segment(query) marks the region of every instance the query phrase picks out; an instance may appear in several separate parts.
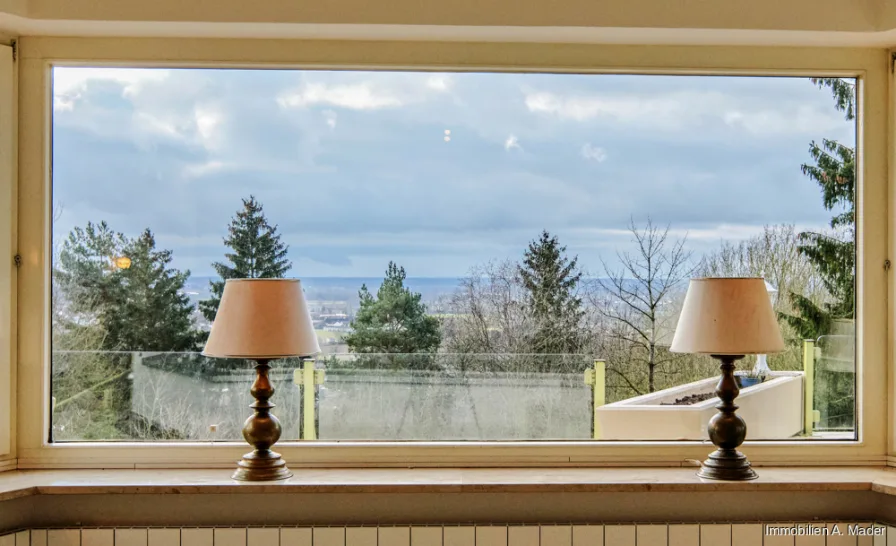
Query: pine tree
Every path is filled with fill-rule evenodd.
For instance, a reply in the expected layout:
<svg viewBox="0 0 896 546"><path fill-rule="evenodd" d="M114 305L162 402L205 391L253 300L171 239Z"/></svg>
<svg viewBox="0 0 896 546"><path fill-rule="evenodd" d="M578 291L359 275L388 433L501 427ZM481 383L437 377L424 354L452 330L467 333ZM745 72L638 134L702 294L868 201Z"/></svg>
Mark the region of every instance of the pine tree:
<svg viewBox="0 0 896 546"><path fill-rule="evenodd" d="M360 303L359 309L351 324L352 332L344 338L350 350L357 353L434 353L441 344L440 324L437 318L427 315L421 294L410 291L404 284L406 274L405 269L390 261L385 276L375 298L364 284L359 291Z"/></svg>
<svg viewBox="0 0 896 546"><path fill-rule="evenodd" d="M139 237L131 241L124 249L124 255L131 259L130 267L116 271L119 306L110 317L107 327L110 338L128 350L185 352L198 350L199 334L193 327L192 314L194 308L183 288L191 272L171 269L172 253L168 250L157 250L153 233L147 228Z"/></svg>
<svg viewBox="0 0 896 546"><path fill-rule="evenodd" d="M287 258L288 246L281 242L276 225L270 225L265 216L261 203L251 196L247 199L242 199L243 209L237 212L228 229L229 233L223 243L233 251L225 255L229 263L215 262L213 266L221 280L210 282L211 297L200 302L200 309L207 320L214 321L223 291L226 279L247 278L282 278L292 265Z"/></svg>
<svg viewBox="0 0 896 546"><path fill-rule="evenodd" d="M824 139L820 145L814 141L810 144L809 152L814 164L802 164L801 169L804 174L819 185L822 191L823 206L828 210L839 208L845 209L829 221L834 234L806 232L800 234L800 252L805 255L816 268L824 286L830 296L830 300L820 305L800 294L790 293L796 314L783 316L801 338L814 338L831 332L832 322L837 319L853 319L855 310L855 150L836 141ZM837 109L844 112L846 120L854 120L855 102L855 89L853 83L837 78L816 78L811 81L822 88L829 88L835 100Z"/></svg>
<svg viewBox="0 0 896 546"><path fill-rule="evenodd" d="M154 235L147 229L137 239L131 240L111 230L105 222L98 224L88 223L85 229L75 228L64 243L54 275L69 318L61 327L60 335L83 327L102 330L101 349L117 351L191 351L197 349L198 333L193 328L191 317L193 308L183 290L190 271L182 272L168 267L172 259L170 250L156 250ZM118 257L126 257L131 261L127 268L117 267L113 260Z"/></svg>
<svg viewBox="0 0 896 546"><path fill-rule="evenodd" d="M527 296L527 306L536 324L535 331L531 334L529 344L531 352L545 354L562 354L577 353L581 347L581 323L584 316L582 301L577 295L577 289L582 277L577 265L577 257L569 259L565 256L566 247L560 245L557 237L544 230L539 239L530 242L522 263L516 268Z"/></svg>

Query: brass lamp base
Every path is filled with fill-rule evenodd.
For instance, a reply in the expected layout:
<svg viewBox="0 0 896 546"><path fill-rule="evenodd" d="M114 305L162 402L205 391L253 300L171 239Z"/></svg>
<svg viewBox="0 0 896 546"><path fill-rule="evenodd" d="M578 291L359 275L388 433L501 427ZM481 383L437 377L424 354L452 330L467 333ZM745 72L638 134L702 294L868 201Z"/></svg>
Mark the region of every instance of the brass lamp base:
<svg viewBox="0 0 896 546"><path fill-rule="evenodd" d="M715 392L722 402L716 408L720 411L710 419L708 430L710 441L719 448L709 455L696 474L702 478L717 480L742 481L755 479L759 476L752 468L747 458L736 449L745 441L747 426L743 419L734 412L739 408L733 402L740 392L734 376L735 361L741 359L744 355L712 355L712 357L721 361L720 368L722 375Z"/></svg>
<svg viewBox="0 0 896 546"><path fill-rule="evenodd" d="M246 481L270 481L286 479L292 477L292 473L287 467L285 462L278 453L268 450L265 452L259 451L255 451L248 453L243 456L242 460L238 462L238 468L231 478L235 480Z"/></svg>
<svg viewBox="0 0 896 546"><path fill-rule="evenodd" d="M752 469L749 461L744 454L736 450L725 450L719 449L710 454L697 473L697 476L702 478L716 480L741 481L750 480L758 478L758 474Z"/></svg>
<svg viewBox="0 0 896 546"><path fill-rule="evenodd" d="M281 456L270 449L280 438L282 430L280 422L270 411L274 406L268 399L275 393L268 377L269 366L267 360L259 359L255 367L256 377L250 391L256 401L249 407L254 408L254 414L245 421L242 431L246 441L256 449L246 454L238 464L238 468L231 478L243 481L270 481L287 479L292 476Z"/></svg>

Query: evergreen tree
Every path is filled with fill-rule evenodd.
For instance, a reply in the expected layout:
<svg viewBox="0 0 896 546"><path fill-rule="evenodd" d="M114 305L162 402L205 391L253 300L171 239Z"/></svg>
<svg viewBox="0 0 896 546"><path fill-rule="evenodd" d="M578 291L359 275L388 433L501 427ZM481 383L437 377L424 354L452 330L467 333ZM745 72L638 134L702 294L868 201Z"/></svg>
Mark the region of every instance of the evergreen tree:
<svg viewBox="0 0 896 546"><path fill-rule="evenodd" d="M172 260L172 251L157 249L154 234L147 228L139 237L130 241L123 252L131 261L130 266L115 273L119 281L115 286L119 292L118 307L109 317L107 328L109 337L128 350L185 352L197 350L199 342L198 332L193 328L192 314L194 308L184 290L184 286L190 275L190 271L180 271L169 267Z"/></svg>
<svg viewBox="0 0 896 546"><path fill-rule="evenodd" d="M560 354L577 353L581 347L581 323L584 316L582 301L576 293L583 274L577 267L577 256L569 260L565 255L566 247L560 245L557 237L544 230L539 239L530 242L522 263L516 267L526 294L527 305L536 325L529 342L531 352L545 354Z"/></svg>
<svg viewBox="0 0 896 546"><path fill-rule="evenodd" d="M98 224L88 223L85 228L75 228L64 243L54 275L69 318L60 329L70 332L85 328L98 328L103 332L99 349L119 351L191 351L197 348L198 338L191 321L192 306L183 290L190 271L182 272L168 267L172 259L170 250L156 250L154 237L148 228L137 239L129 240L120 233L113 232L104 221ZM126 257L131 261L126 268L116 266L115 259L119 257Z"/></svg>
<svg viewBox="0 0 896 546"><path fill-rule="evenodd" d="M403 268L390 261L387 268L386 275L375 297L371 294L366 285L362 285L359 293L360 307L351 324L352 332L344 338L350 350L357 353L433 353L439 348L441 341L440 325L437 318L426 315L426 305L421 301L422 297L420 293L411 292L404 284L406 273Z"/></svg>
<svg viewBox="0 0 896 546"><path fill-rule="evenodd" d="M287 258L288 246L281 242L276 225L270 225L265 216L261 203L251 196L247 199L242 199L243 209L238 211L228 227L229 234L224 240L225 245L233 251L225 254L229 263L215 262L213 266L221 280L210 282L211 297L200 302L200 309L207 320L214 321L223 291L226 279L249 278L282 278L292 265Z"/></svg>
<svg viewBox="0 0 896 546"><path fill-rule="evenodd" d="M830 222L833 233L804 232L800 234L800 251L817 269L822 282L831 299L820 305L799 293L790 293L796 314L783 316L800 337L814 339L821 335L831 333L832 322L836 319L854 319L855 304L855 150L836 141L824 139L820 145L814 141L810 144L809 153L814 163L801 165L801 171L821 188L824 207L828 210L843 209ZM847 120L854 120L855 100L854 83L838 78L818 78L811 81L822 88L829 88L835 100L837 109L843 112Z"/></svg>

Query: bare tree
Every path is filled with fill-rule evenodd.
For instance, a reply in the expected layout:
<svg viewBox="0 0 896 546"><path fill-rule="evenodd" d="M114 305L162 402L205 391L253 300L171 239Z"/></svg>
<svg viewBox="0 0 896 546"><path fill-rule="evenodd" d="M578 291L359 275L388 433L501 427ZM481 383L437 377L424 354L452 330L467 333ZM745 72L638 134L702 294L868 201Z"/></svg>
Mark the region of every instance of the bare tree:
<svg viewBox="0 0 896 546"><path fill-rule="evenodd" d="M453 316L444 322L443 345L448 352L457 353L515 353L526 352L528 335L534 330L534 320L527 311L524 289L517 274L515 262L509 261L490 262L482 266L474 267L466 278L462 279L458 288L450 297L446 305Z"/></svg>
<svg viewBox="0 0 896 546"><path fill-rule="evenodd" d="M646 368L647 392L656 391L656 373L676 374L669 366L680 358L664 349L670 339L677 313L672 304L674 299L681 294L682 282L692 274L691 252L685 249L686 237L675 240L669 238L669 227L659 228L648 218L645 228L639 229L632 220L629 227L636 247L636 252L616 252L620 267L616 271L603 261L605 278L598 281L599 290L591 292L591 303L609 322L606 336L621 343L629 355L628 366L623 367L623 363L610 363L611 369L638 393L637 368ZM630 366L639 363L645 366Z"/></svg>

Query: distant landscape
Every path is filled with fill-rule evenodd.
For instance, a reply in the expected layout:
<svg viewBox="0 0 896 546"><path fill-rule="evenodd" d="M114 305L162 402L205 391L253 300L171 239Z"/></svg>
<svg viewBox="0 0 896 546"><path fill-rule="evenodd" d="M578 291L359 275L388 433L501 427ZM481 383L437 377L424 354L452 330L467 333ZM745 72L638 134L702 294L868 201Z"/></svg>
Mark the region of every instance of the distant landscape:
<svg viewBox="0 0 896 546"><path fill-rule="evenodd" d="M301 277L302 286L305 292L306 299L310 301L345 302L354 310L358 305L358 291L364 283L371 292L375 293L383 281L383 277ZM458 286L461 279L450 277L408 277L404 283L410 290L421 294L423 302L428 304L436 301L441 297L451 294ZM195 303L210 296L209 283L218 277L202 276L191 276L185 284L185 290L191 299Z"/></svg>

